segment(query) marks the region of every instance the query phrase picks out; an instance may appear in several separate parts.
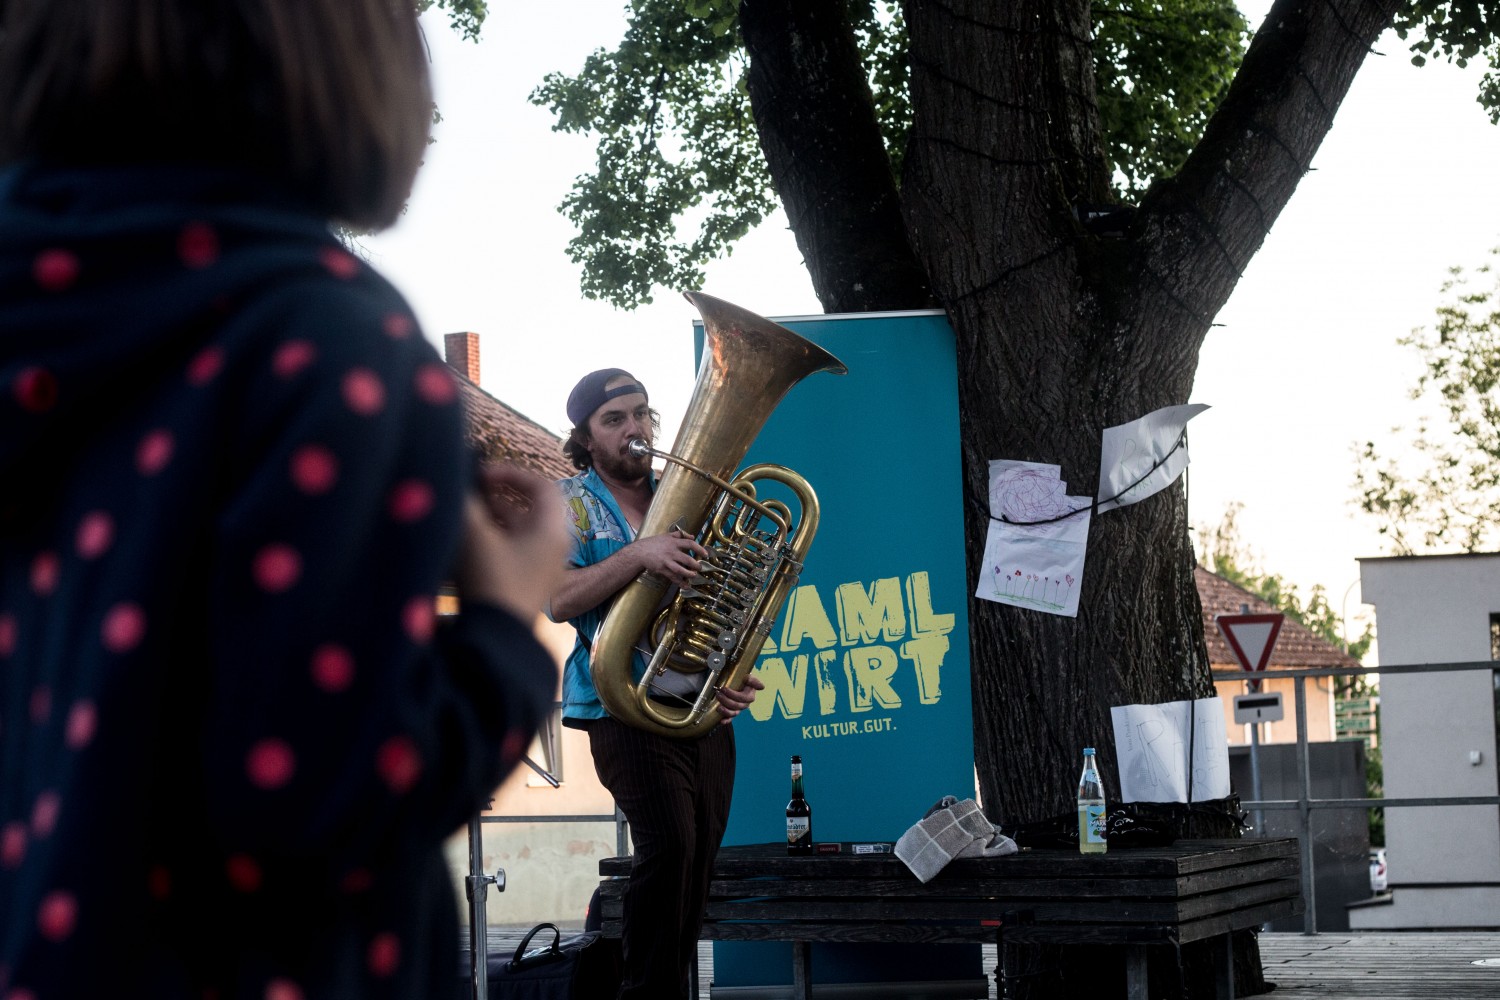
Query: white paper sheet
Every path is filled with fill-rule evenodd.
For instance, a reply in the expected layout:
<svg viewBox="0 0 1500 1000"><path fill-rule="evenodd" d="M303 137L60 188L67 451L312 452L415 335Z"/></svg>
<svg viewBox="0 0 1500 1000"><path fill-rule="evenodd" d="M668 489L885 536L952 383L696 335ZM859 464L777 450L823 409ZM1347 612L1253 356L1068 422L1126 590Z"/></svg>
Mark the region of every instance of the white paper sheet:
<svg viewBox="0 0 1500 1000"><path fill-rule="evenodd" d="M1163 489L1180 475L1189 463L1185 432L1187 422L1209 407L1205 404L1189 404L1159 409L1136 420L1105 429L1102 438L1098 513L1137 502Z"/></svg>
<svg viewBox="0 0 1500 1000"><path fill-rule="evenodd" d="M1192 802L1223 798L1230 793L1228 749L1223 706L1217 697L1206 697L1193 702L1183 701L1162 704L1116 706L1111 709L1122 802L1188 802L1188 771L1189 733L1196 728L1192 744Z"/></svg>
<svg viewBox="0 0 1500 1000"><path fill-rule="evenodd" d="M990 461L990 521L983 564L975 594L979 598L1076 618L1081 585L1092 501L1089 497L1068 496L1058 466L1005 460Z"/></svg>

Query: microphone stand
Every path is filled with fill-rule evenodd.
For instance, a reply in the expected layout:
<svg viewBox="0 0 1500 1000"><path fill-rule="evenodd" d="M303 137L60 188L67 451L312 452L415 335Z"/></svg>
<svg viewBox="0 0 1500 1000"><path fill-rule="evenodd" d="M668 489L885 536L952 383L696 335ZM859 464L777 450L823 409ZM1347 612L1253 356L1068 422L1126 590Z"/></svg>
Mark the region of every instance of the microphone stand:
<svg viewBox="0 0 1500 1000"><path fill-rule="evenodd" d="M498 893L506 889L506 876L503 868L497 868L493 876L484 872L482 844L482 811L474 814L468 823L469 871L465 884L470 910L471 980L474 1000L488 1000L487 933L487 894L489 885L494 884ZM528 756L523 754L522 761L554 788L561 786L559 780ZM492 797L486 810L494 805Z"/></svg>

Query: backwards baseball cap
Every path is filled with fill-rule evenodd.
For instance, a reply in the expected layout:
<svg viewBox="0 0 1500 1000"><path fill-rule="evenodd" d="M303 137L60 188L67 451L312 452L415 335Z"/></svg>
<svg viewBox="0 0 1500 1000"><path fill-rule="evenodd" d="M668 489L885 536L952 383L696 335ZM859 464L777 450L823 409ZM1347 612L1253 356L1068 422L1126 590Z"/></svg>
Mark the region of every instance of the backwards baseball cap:
<svg viewBox="0 0 1500 1000"><path fill-rule="evenodd" d="M622 369L611 368L594 371L583 377L573 389L567 401L566 412L575 427L582 427L599 407L612 398L633 393L647 394L645 387L638 382L633 375ZM631 380L610 389L605 389L606 383L621 377Z"/></svg>

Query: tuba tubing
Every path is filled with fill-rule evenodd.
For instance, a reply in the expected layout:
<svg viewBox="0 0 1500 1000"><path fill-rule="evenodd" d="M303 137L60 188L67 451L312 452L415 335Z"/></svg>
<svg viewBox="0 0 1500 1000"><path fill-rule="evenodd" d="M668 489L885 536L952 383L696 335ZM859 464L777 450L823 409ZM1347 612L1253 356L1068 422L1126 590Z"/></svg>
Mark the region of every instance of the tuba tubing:
<svg viewBox="0 0 1500 1000"><path fill-rule="evenodd" d="M687 739L707 734L722 718L713 695L718 688L741 689L784 602L796 582L819 520L817 496L803 477L781 466L764 464L733 474L771 413L795 384L815 372L847 373L837 357L788 329L731 303L700 293L685 294L704 320L704 351L693 393L670 452L652 451L668 462L637 538L644 538L681 528L711 550L704 579L687 591L675 591L664 578L645 572L617 593L592 645L591 677L604 708L620 722L664 736ZM656 702L648 693L652 682L670 668L689 673L713 671L694 704L679 706ZM798 512L775 500L760 501L753 486L758 479L780 482L797 497ZM634 653L640 645L651 665L638 683L633 675ZM736 605L749 592L753 599L735 608L733 625L723 625L713 609ZM770 524L770 536L744 532L748 524ZM709 652L706 664L699 648L717 646L722 658Z"/></svg>

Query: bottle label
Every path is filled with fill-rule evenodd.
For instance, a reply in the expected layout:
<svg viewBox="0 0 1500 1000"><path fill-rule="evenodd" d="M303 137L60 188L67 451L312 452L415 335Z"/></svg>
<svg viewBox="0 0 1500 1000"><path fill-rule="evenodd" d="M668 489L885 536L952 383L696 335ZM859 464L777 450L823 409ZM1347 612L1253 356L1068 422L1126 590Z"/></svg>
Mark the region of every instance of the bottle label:
<svg viewBox="0 0 1500 1000"><path fill-rule="evenodd" d="M810 817L787 817L787 839L789 844L795 844L810 837Z"/></svg>
<svg viewBox="0 0 1500 1000"><path fill-rule="evenodd" d="M1081 823L1080 828L1088 843L1097 844L1106 842L1106 826L1105 807L1101 804L1090 804L1079 806Z"/></svg>

